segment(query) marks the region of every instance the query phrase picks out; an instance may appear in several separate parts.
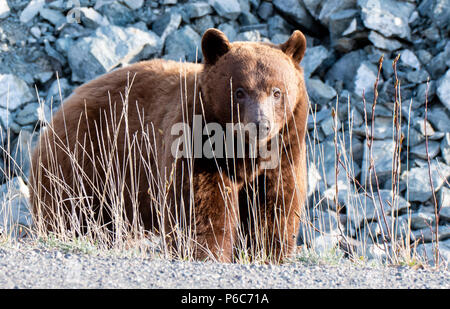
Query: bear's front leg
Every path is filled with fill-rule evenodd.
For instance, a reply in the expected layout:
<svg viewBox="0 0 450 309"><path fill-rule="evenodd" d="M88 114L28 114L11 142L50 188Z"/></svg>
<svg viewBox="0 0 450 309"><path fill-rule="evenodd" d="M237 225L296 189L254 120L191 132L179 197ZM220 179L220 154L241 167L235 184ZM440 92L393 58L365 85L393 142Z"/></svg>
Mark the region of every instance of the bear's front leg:
<svg viewBox="0 0 450 309"><path fill-rule="evenodd" d="M305 200L306 190L306 171L305 156L301 156L295 161L282 157L280 163L276 168L263 170L259 177L242 189L240 193L240 200L241 224L248 237L247 245L252 254L271 262L280 263L292 254L296 245L296 237Z"/></svg>
<svg viewBox="0 0 450 309"><path fill-rule="evenodd" d="M191 221L195 236L194 245L195 246L194 255L196 259L201 260L210 257L214 258L221 262L232 263L232 257L234 241L239 220L238 219L237 194L238 190L236 184L232 182L229 178L218 172L203 171L201 172L194 172L192 179L192 187L184 191L184 197L185 205L191 205L192 207L194 216Z"/></svg>
<svg viewBox="0 0 450 309"><path fill-rule="evenodd" d="M296 245L296 236L298 231L302 209L304 206L304 184L297 181L305 177L298 177L298 173L302 172L291 168L283 168L282 165L280 169L268 170L262 177L263 181L259 185L260 192L265 192L264 197L260 197L260 213L267 231L265 235L266 254L269 259L274 262L281 262L292 254Z"/></svg>

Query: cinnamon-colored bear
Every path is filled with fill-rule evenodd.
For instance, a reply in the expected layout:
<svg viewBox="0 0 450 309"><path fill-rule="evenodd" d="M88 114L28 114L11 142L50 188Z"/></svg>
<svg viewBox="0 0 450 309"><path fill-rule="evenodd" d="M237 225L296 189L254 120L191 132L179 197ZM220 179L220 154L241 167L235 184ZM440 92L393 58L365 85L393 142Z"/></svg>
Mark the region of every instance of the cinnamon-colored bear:
<svg viewBox="0 0 450 309"><path fill-rule="evenodd" d="M31 203L34 217L47 231L99 235L98 228L108 231L110 241L122 237L127 231L161 233L175 252L187 252L181 247L189 248L196 259L211 257L224 262L233 262L247 252L253 259L262 258L279 263L293 252L300 217L304 206L307 180L305 135L308 103L302 68L299 64L305 54L306 40L301 31L295 31L285 43L280 45L250 42L230 42L222 32L216 29L208 29L202 37L203 64L158 60L144 61L108 73L79 87L63 104L41 137L39 145L33 153L30 180ZM237 130L211 142L212 130L226 132L229 124L255 125L257 135L236 138ZM239 149L245 154L236 156ZM266 149L264 155L256 151Z"/></svg>

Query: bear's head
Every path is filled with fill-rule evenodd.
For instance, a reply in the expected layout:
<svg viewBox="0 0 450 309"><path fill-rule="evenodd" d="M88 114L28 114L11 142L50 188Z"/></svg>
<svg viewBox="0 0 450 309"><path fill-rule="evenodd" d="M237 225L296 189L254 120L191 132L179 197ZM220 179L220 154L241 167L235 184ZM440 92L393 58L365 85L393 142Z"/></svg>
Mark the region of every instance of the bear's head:
<svg viewBox="0 0 450 309"><path fill-rule="evenodd" d="M235 42L231 43L223 32L212 28L205 32L202 39L202 50L204 62L204 69L200 81L200 89L202 98L213 121L223 124L228 123L255 124L258 129L258 139L267 140L277 134L293 115L294 111L300 103L306 105L306 96L303 77L303 71L299 64L304 55L306 47L306 38L299 30L295 31L285 43L278 45L268 43L246 42Z"/></svg>

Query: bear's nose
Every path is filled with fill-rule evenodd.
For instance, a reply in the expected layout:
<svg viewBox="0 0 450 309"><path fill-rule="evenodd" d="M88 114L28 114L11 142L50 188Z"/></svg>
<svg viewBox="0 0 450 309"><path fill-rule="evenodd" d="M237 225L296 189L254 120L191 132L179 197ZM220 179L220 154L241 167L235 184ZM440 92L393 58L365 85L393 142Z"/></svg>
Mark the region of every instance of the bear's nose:
<svg viewBox="0 0 450 309"><path fill-rule="evenodd" d="M265 138L269 135L271 127L270 126L270 122L266 119L262 119L255 122L258 131L258 135L259 139L261 139Z"/></svg>

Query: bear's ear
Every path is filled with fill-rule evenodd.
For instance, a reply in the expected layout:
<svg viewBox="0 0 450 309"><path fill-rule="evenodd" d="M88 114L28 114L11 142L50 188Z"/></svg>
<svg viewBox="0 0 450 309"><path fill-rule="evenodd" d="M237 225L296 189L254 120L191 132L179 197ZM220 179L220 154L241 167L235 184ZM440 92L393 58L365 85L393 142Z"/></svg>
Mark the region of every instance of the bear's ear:
<svg viewBox="0 0 450 309"><path fill-rule="evenodd" d="M224 33L219 30L214 28L209 28L204 34L202 38L202 51L205 65L211 65L215 64L218 59L229 51L231 47L227 37Z"/></svg>
<svg viewBox="0 0 450 309"><path fill-rule="evenodd" d="M296 30L286 42L280 45L281 50L289 56L292 57L295 62L298 63L302 60L305 53L306 47L306 39L302 32L298 30Z"/></svg>

